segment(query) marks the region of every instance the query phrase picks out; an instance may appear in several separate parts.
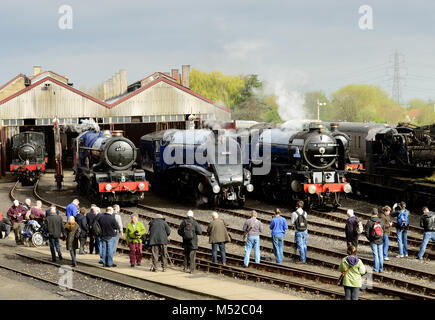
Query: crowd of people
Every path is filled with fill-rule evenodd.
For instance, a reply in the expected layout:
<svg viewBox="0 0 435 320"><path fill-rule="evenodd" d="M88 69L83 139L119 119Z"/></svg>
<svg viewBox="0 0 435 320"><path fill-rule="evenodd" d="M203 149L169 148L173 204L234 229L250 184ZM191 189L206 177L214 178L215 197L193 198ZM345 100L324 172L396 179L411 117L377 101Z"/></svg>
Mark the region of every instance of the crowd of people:
<svg viewBox="0 0 435 320"><path fill-rule="evenodd" d="M119 205L108 207L103 211L94 204L89 210L79 206L79 199L74 199L66 208L66 223L55 206L50 207L44 213L40 200L33 207L29 198L22 204L16 199L4 217L0 212L0 239L5 231L5 238L13 231L17 245L25 244L31 231L44 227L46 232L53 262L63 259L59 240L64 240L71 257L72 267L77 265L76 249L79 254L99 254L99 263L106 267L116 267L114 260L120 238L124 238L130 250L130 267L141 266L143 245L150 247L152 254L152 264L150 270L154 272L159 271L159 259L163 273L167 269L169 256L167 248L171 229L162 214L157 214L148 225L148 231L136 214L131 214L131 220L127 225L124 232ZM404 201L391 207L385 205L379 213L377 208L373 208L370 219L364 225L351 208L347 210L347 219L344 230L346 240L347 256L342 259L339 269L346 299L357 300L362 282L362 276L368 271L357 255L359 238L362 233L369 240L373 258L373 273L382 273L384 262L389 260L389 246L393 225L395 225L399 253L396 258L408 257L407 232L409 228L409 212ZM284 257L285 235L291 225L294 229L295 250L299 251L299 260L295 263L307 263L308 217L303 201L298 201L288 224L286 218L282 217L279 209L275 210L269 226L276 264L282 264ZM189 210L177 231L183 240L182 245L184 249L184 272L195 273L196 253L198 249L198 236L203 234L200 224L195 220L193 211ZM219 217L218 212L213 212L206 231L212 251L212 261L218 264L218 248L221 265L226 265L226 244L231 241L227 223ZM243 225L243 239L245 243L244 268L249 267L251 253L254 248L254 263L260 263L260 235L264 232L263 224L257 217L257 213L254 209ZM420 224L424 231L423 239L417 258L422 260L429 240L435 241L435 213L430 211L427 207L423 207ZM89 252L85 251L85 244L89 238Z"/></svg>

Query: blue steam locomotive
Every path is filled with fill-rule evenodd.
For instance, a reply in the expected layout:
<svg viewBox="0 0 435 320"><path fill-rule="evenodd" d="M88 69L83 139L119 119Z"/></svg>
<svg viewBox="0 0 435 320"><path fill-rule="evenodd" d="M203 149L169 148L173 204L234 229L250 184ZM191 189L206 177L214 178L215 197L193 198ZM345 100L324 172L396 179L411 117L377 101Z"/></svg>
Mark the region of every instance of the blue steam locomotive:
<svg viewBox="0 0 435 320"><path fill-rule="evenodd" d="M249 154L250 166L252 173L252 180L257 193L266 198L290 203L299 200L304 200L311 207L321 207L331 203L334 207L340 206L340 195L349 193L353 190L345 177L347 165L355 161L349 157L350 138L345 134L338 131L336 126L332 126L331 132L320 123L310 123L302 130L291 130L279 128L262 129L254 136L251 131L244 148L245 154ZM260 167L266 167L268 163L271 170L258 174Z"/></svg>
<svg viewBox="0 0 435 320"><path fill-rule="evenodd" d="M243 168L241 150L236 138L228 135L222 134L207 129L195 130L170 130L154 132L141 137L142 167L146 172L153 190L162 193L167 194L176 199L193 199L197 205L206 204L214 206L233 204L244 206L246 192L252 192L251 173Z"/></svg>

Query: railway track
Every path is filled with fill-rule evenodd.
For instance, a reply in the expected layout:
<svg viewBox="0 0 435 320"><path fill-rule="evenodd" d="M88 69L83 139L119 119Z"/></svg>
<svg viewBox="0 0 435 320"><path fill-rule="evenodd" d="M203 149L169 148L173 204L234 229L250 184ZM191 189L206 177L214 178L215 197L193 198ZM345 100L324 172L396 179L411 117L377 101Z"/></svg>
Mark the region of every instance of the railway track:
<svg viewBox="0 0 435 320"><path fill-rule="evenodd" d="M267 276L240 268L243 263L243 257L231 254L227 254L233 266L225 266L214 264L210 261L211 249L202 248L198 253L198 257L203 259L200 263L199 267L211 271L222 273L241 278L277 284L284 287L291 287L300 290L329 296L334 298L343 297L342 292L338 291L330 290L330 288L321 288L296 281L290 281L287 279L280 279L276 277ZM370 292L373 294L380 294L399 297L406 299L422 299L435 300L435 296L434 289L410 282L396 279L383 275L376 275L372 278L376 280L389 283L404 289L389 288L382 285L374 285ZM308 279L328 285L336 284L336 276L312 272L298 268L277 265L273 263L263 262L259 264L252 264L254 269L264 273L266 271L287 276L295 275L299 278ZM180 248L171 248L171 253L173 260L182 263L184 255L181 248L181 242L175 244ZM141 205L138 205L139 208L168 215L173 213L171 213L154 208ZM35 185L34 191L34 195L46 205L51 205L52 203L40 197L37 192L37 185ZM325 261L321 261L322 265L328 264L336 270L338 264ZM245 242L239 239L236 239L232 241L244 246ZM124 213L130 214L133 212L123 208ZM272 252L271 248L262 247L268 252ZM125 247L121 249L125 252L129 252L129 249ZM426 276L432 279L434 275L428 273ZM65 207L58 206L61 211L65 211ZM236 228L235 230L229 230L240 235ZM172 224L172 227L178 227L180 224ZM316 263L315 259L307 258L308 261L312 260ZM421 272L417 271L417 274L421 276ZM170 240L173 245L175 240ZM149 219L153 217L148 216Z"/></svg>
<svg viewBox="0 0 435 320"><path fill-rule="evenodd" d="M383 274L373 274L373 279L378 281L388 283L409 290L420 292L417 294L389 288L379 285L374 285L370 292L402 297L408 299L435 299L435 289L407 281L400 280L395 277L391 277ZM274 263L261 262L260 264L254 264L260 271L264 271L268 270L274 273L289 275L297 273L298 277L310 279L315 279L318 281L329 284L336 284L337 276L334 276L307 271L301 268L295 268L278 265ZM153 213L159 213L172 218L183 220L186 217L143 205L138 205L138 207ZM319 262L325 265L329 268L337 269L339 265L338 262L332 262L310 258L306 258L312 262L318 264ZM246 242L233 236L231 242L244 246ZM273 252L272 246L267 247L261 244L261 250L271 253ZM136 212L140 216L149 220L153 218L153 215ZM243 256L231 255L239 260L238 265L243 266ZM167 222L172 228L179 228L179 223ZM296 257L293 253L286 251L284 253L285 256ZM195 218L201 225L205 226L209 223ZM210 255L211 250L201 247L201 252L205 252L209 251ZM133 211L123 209L123 213L131 214ZM343 258L343 254L340 254L340 259ZM435 276L430 274L427 276Z"/></svg>
<svg viewBox="0 0 435 320"><path fill-rule="evenodd" d="M59 287L59 283L48 279L46 279L35 274L20 270L7 266L3 264L0 264L0 268L19 274L20 274L26 277L33 278L45 283L48 283L57 287ZM106 300L106 299L100 296L81 290L75 288L71 288L70 290L93 298L99 300Z"/></svg>

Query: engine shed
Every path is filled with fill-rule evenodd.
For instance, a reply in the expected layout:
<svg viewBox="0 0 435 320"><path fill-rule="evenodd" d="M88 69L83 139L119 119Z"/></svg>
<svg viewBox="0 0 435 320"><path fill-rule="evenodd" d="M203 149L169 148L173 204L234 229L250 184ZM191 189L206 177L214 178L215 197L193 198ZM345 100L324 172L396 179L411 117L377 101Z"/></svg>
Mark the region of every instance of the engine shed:
<svg viewBox="0 0 435 320"><path fill-rule="evenodd" d="M45 133L46 148L48 155L48 168L53 168L55 164L54 157L55 147L53 131L53 120L57 118L61 128L61 139L64 163L64 168L72 168L71 140L78 135L78 128L84 119L93 119L101 129L122 130L127 138L131 139L136 146L140 147L140 137L147 133L171 128L184 129L189 123L188 119L194 119L196 129L201 127L204 120L229 121L231 117L231 110L200 95L189 88L190 65L183 65L181 75L176 68L168 72L156 72L128 85L126 71L122 70L106 81L98 85L97 92L91 95L76 89L66 76L50 71L42 71L40 66L34 66L32 77L21 73L0 87L1 166L1 174L4 175L11 160L11 137L20 132L32 130Z"/></svg>

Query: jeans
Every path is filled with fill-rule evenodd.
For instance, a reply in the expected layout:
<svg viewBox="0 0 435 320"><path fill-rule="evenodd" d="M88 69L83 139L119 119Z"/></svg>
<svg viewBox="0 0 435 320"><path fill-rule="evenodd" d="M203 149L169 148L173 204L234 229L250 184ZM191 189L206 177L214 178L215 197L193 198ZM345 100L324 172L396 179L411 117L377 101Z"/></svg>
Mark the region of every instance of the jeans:
<svg viewBox="0 0 435 320"><path fill-rule="evenodd" d="M258 236L248 236L245 248L244 265L247 266L249 265L250 255L252 248L253 246L254 248L254 252L255 262L258 263L260 262L260 237Z"/></svg>
<svg viewBox="0 0 435 320"><path fill-rule="evenodd" d="M113 255L115 256L117 249L118 243L121 235L120 234L119 232L116 237L115 235L115 239L113 251Z"/></svg>
<svg viewBox="0 0 435 320"><path fill-rule="evenodd" d="M423 258L426 248L427 245L430 239L433 242L435 242L435 231L430 231L432 232L424 232L423 239L423 241L420 247L419 253L418 254L418 258Z"/></svg>
<svg viewBox="0 0 435 320"><path fill-rule="evenodd" d="M350 287L344 286L345 296L345 300L358 300L359 296L359 292L360 288L358 287Z"/></svg>
<svg viewBox="0 0 435 320"><path fill-rule="evenodd" d="M384 258L388 257L389 241L389 237L388 235L384 233L383 238L383 256Z"/></svg>
<svg viewBox="0 0 435 320"><path fill-rule="evenodd" d="M383 244L375 244L374 242L370 242L370 246L372 251L374 260L374 264L373 271L376 272L383 272L383 260L384 262L383 255Z"/></svg>
<svg viewBox="0 0 435 320"><path fill-rule="evenodd" d="M295 241L297 245L299 252L300 252L301 260L304 264L306 261L307 245L308 231L306 230L304 231L295 231Z"/></svg>
<svg viewBox="0 0 435 320"><path fill-rule="evenodd" d="M400 255L408 255L407 235L407 230L397 229L396 230L397 238L398 242L399 252Z"/></svg>
<svg viewBox="0 0 435 320"><path fill-rule="evenodd" d="M70 250L70 253L72 261L72 265L75 266L76 264L76 250Z"/></svg>
<svg viewBox="0 0 435 320"><path fill-rule="evenodd" d="M282 234L277 234L272 236L273 246L273 252L276 258L276 262L278 263L282 263L283 259L283 255L284 239L284 235Z"/></svg>
<svg viewBox="0 0 435 320"><path fill-rule="evenodd" d="M57 252L59 259L62 259L62 256L60 247L59 238L54 238L50 236L49 239L50 249L52 257L52 261L55 262L56 260L55 248Z"/></svg>
<svg viewBox="0 0 435 320"><path fill-rule="evenodd" d="M110 237L112 238L106 240L104 239L100 239L101 247L100 255L102 260L103 264L110 267L113 263L113 249L116 239L116 237Z"/></svg>
<svg viewBox="0 0 435 320"><path fill-rule="evenodd" d="M226 258L225 243L223 242L220 242L216 243L212 243L212 259L214 263L217 263L217 249L219 246L220 256L221 254L222 263L226 263Z"/></svg>
<svg viewBox="0 0 435 320"><path fill-rule="evenodd" d="M95 237L96 248L98 248L98 252L100 256L100 261L104 264L103 256L102 251L102 239L99 237Z"/></svg>

